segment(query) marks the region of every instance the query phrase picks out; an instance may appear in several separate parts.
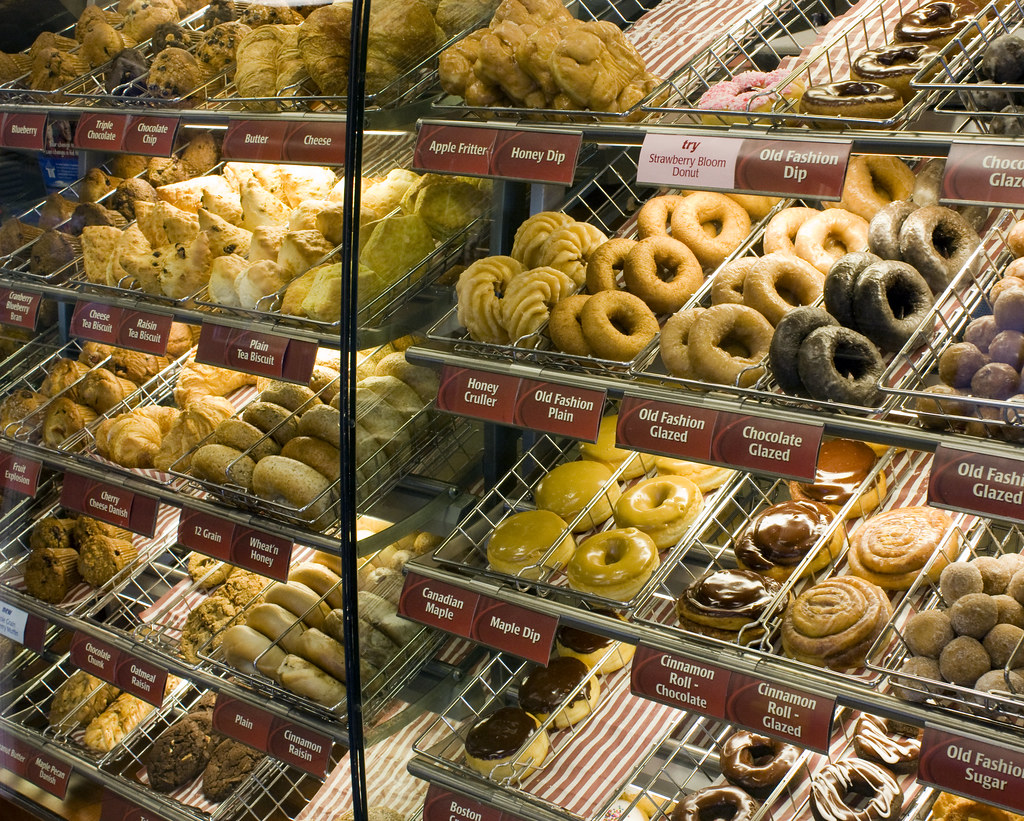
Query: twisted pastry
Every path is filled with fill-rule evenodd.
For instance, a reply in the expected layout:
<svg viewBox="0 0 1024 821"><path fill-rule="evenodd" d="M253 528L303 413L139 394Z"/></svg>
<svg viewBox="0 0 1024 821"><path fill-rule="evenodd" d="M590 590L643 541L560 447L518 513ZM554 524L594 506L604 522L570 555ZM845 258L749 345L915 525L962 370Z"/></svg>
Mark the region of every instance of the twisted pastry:
<svg viewBox="0 0 1024 821"><path fill-rule="evenodd" d="M529 107L539 108L545 105L546 97L535 81L519 64L516 58L517 50L525 45L528 32L521 26L508 21L503 21L486 30L480 41L480 55L474 69L479 79L497 86L513 100L518 101Z"/></svg>
<svg viewBox="0 0 1024 821"><path fill-rule="evenodd" d="M880 513L859 525L851 535L848 559L851 574L867 580L887 590L905 590L910 588L920 575L932 556L939 551L927 574L929 580L937 581L943 568L954 559L959 548L959 537L948 514L934 508L921 506L895 509Z"/></svg>
<svg viewBox="0 0 1024 821"><path fill-rule="evenodd" d="M542 267L522 272L512 277L501 301L501 314L502 322L511 340L520 340L537 331L549 318L551 309L558 301L573 292L574 284L570 277L554 268Z"/></svg>
<svg viewBox="0 0 1024 821"><path fill-rule="evenodd" d="M524 269L513 257L493 256L476 261L461 273L456 289L458 301L457 314L460 324L465 326L474 340L496 344L508 344L509 338L502 321L501 300L512 277Z"/></svg>
<svg viewBox="0 0 1024 821"><path fill-rule="evenodd" d="M570 30L580 24L574 19L559 18L543 25L531 34L523 43L516 47L515 56L522 70L533 79L548 100L552 100L561 91L551 71L551 58L559 44Z"/></svg>
<svg viewBox="0 0 1024 821"><path fill-rule="evenodd" d="M600 111L614 111L620 94L635 80L643 81L646 75L643 60L617 27L608 21L591 21L572 29L556 48L551 58L551 69L558 86L580 107Z"/></svg>
<svg viewBox="0 0 1024 821"><path fill-rule="evenodd" d="M572 218L561 212L545 211L533 215L523 222L516 231L511 252L511 256L527 268L533 268L541 265L540 258L541 249L553 231L573 223Z"/></svg>
<svg viewBox="0 0 1024 821"><path fill-rule="evenodd" d="M845 669L861 666L869 649L892 615L892 607L884 590L870 582L851 575L826 580L808 589L795 600L786 613L782 625L782 642L786 654L799 661L835 669Z"/></svg>
<svg viewBox="0 0 1024 821"><path fill-rule="evenodd" d="M608 241L608 237L599 229L587 223L573 222L568 225L554 230L541 248L539 254L540 260L539 265L553 267L570 277L577 286L582 286L586 279L586 270L589 257L598 247Z"/></svg>

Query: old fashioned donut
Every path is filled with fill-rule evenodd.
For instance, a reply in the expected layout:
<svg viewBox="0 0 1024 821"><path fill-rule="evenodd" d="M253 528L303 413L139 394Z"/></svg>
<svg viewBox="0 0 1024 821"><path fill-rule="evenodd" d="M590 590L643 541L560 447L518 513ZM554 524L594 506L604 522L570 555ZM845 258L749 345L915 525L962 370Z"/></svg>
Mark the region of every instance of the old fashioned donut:
<svg viewBox="0 0 1024 821"><path fill-rule="evenodd" d="M824 276L810 264L799 258L778 254L769 254L761 258L757 268L747 275L744 284L744 303L764 316L772 326L776 325L788 311L797 306L814 304L821 298Z"/></svg>
<svg viewBox="0 0 1024 821"><path fill-rule="evenodd" d="M582 460L596 461L603 464L613 471L621 469L619 477L622 481L638 478L648 472L653 463L653 457L633 450L617 446L616 437L618 414L612 413L603 415L599 428L598 437L595 442L580 442L580 456Z"/></svg>
<svg viewBox="0 0 1024 821"><path fill-rule="evenodd" d="M651 237L670 235L672 218L676 209L684 202L685 198L677 195L665 195L654 197L646 202L640 209L637 215L637 228L638 236L641 240Z"/></svg>
<svg viewBox="0 0 1024 821"><path fill-rule="evenodd" d="M889 821L898 817L902 809L903 792L890 772L876 764L861 759L850 758L826 764L812 777L811 784L810 806L815 821Z"/></svg>
<svg viewBox="0 0 1024 821"><path fill-rule="evenodd" d="M882 261L880 257L868 252L856 252L842 256L832 267L826 276L823 288L824 307L842 325L856 329L853 304L855 286L860 273L871 264Z"/></svg>
<svg viewBox="0 0 1024 821"><path fill-rule="evenodd" d="M697 318L690 330L689 339L689 353L691 365L699 377L718 384L748 386L757 381L764 373L762 362L767 354L772 334L771 324L759 313L745 305L719 305L709 308Z"/></svg>
<svg viewBox="0 0 1024 821"><path fill-rule="evenodd" d="M722 744L719 757L721 772L728 782L755 796L765 797L787 775L799 756L798 748L767 736L749 731L739 730L730 735Z"/></svg>
<svg viewBox="0 0 1024 821"><path fill-rule="evenodd" d="M715 273L711 286L711 296L712 304L743 304L743 285L748 274L757 268L760 263L759 257L746 257L733 260L724 265Z"/></svg>
<svg viewBox="0 0 1024 821"><path fill-rule="evenodd" d="M762 243L765 254L778 253L796 256L796 251L794 245L795 238L800 228L805 222L821 213L817 209L802 207L791 207L782 210L772 217L765 229Z"/></svg>
<svg viewBox="0 0 1024 821"><path fill-rule="evenodd" d="M623 270L624 279L629 292L639 297L656 313L671 313L681 308L703 283L702 268L693 253L685 244L671 237L651 237L639 241L626 258Z"/></svg>
<svg viewBox="0 0 1024 821"><path fill-rule="evenodd" d="M549 319L551 308L561 299L570 295L575 288L573 281L565 274L552 267L539 267L516 274L510 279L500 302L502 323L511 342L527 346L535 346L538 340L533 336Z"/></svg>
<svg viewBox="0 0 1024 821"><path fill-rule="evenodd" d="M658 333L658 322L648 305L640 298L630 293L619 291L603 291L590 297L583 305L580 312L580 321L584 338L589 348L596 357L617 361L629 361L642 351Z"/></svg>
<svg viewBox="0 0 1024 821"><path fill-rule="evenodd" d="M868 222L863 218L844 209L834 208L820 213L803 224L798 231L794 244L797 255L811 264L823 274L827 273L835 262L847 253L866 250L868 245Z"/></svg>
<svg viewBox="0 0 1024 821"><path fill-rule="evenodd" d="M751 224L749 215L740 205L725 195L708 192L698 192L686 197L672 214L672 236L684 242L694 254L704 268L714 268L721 264L727 256L737 249L749 233Z"/></svg>
<svg viewBox="0 0 1024 821"><path fill-rule="evenodd" d="M743 790L733 786L703 787L679 801L669 817L671 821L750 821L761 805Z"/></svg>
<svg viewBox="0 0 1024 821"><path fill-rule="evenodd" d="M552 232L573 222L572 218L560 212L544 211L533 215L523 222L516 231L510 256L521 263L523 267L531 268L541 264L539 256L540 250Z"/></svg>
<svg viewBox="0 0 1024 821"><path fill-rule="evenodd" d="M511 278L523 270L523 266L515 259L505 256L490 256L474 262L460 274L456 289L458 303L457 314L459 323L467 329L473 340L495 344L508 344L508 334L501 321L501 299Z"/></svg>
<svg viewBox="0 0 1024 821"><path fill-rule="evenodd" d="M779 386L786 394L797 395L804 393L804 387L799 375L797 362L799 350L805 338L817 328L839 324L829 312L817 306L801 306L791 310L783 317L775 328L769 348L769 367Z"/></svg>
<svg viewBox="0 0 1024 821"><path fill-rule="evenodd" d="M882 261L868 266L860 274L855 284L853 305L856 328L883 350L898 351L911 339L923 322L933 302L932 293L926 281L910 264L896 261Z"/></svg>
<svg viewBox="0 0 1024 821"><path fill-rule="evenodd" d="M966 264L980 244L980 239L977 233L959 213L941 206L924 206L908 216L901 227L899 242L901 259L914 266L927 282L933 293L939 294Z"/></svg>
<svg viewBox="0 0 1024 821"><path fill-rule="evenodd" d="M621 527L635 527L651 537L660 550L676 544L703 508L703 494L693 482L680 476L657 476L641 480L624 491L615 505L614 516L616 524Z"/></svg>
<svg viewBox="0 0 1024 821"><path fill-rule="evenodd" d="M628 601L638 594L660 562L658 550L652 538L635 527L608 529L582 541L566 568L570 588L617 601Z"/></svg>
<svg viewBox="0 0 1024 821"><path fill-rule="evenodd" d="M689 358L689 336L694 320L707 309L701 308L694 308L677 312L670 317L661 331L659 352L663 363L670 374L677 377L687 379L696 379L696 374Z"/></svg>
<svg viewBox="0 0 1024 821"><path fill-rule="evenodd" d="M725 194L731 199L738 203L747 212L750 217L752 222L756 220L761 220L767 217L771 210L782 201L782 197L744 194L730 193Z"/></svg>
<svg viewBox="0 0 1024 821"><path fill-rule="evenodd" d="M826 326L815 330L805 338L798 355L798 371L806 391L815 399L869 407L878 402L878 381L884 369L884 364L875 345L865 337L852 329L835 326Z"/></svg>
<svg viewBox="0 0 1024 821"><path fill-rule="evenodd" d="M577 294L561 300L551 309L548 326L548 331L553 343L560 351L576 356L591 356L592 352L584 336L581 323L581 313L584 306L591 297L587 294Z"/></svg>
<svg viewBox="0 0 1024 821"><path fill-rule="evenodd" d="M919 208L918 204L905 200L897 200L881 208L870 220L869 224L868 243L870 251L884 259L900 259L899 240L899 233L907 217Z"/></svg>
<svg viewBox="0 0 1024 821"><path fill-rule="evenodd" d="M909 199L914 190L914 174L906 164L897 157L886 155L859 155L851 158L848 165L841 199L839 206L869 221L879 209L894 201Z"/></svg>
<svg viewBox="0 0 1024 821"><path fill-rule="evenodd" d="M604 290L616 290L620 288L619 277L624 267L625 259L636 244L635 240L623 238L615 238L599 246L591 255L587 262L586 277L586 288L589 293L594 294Z"/></svg>

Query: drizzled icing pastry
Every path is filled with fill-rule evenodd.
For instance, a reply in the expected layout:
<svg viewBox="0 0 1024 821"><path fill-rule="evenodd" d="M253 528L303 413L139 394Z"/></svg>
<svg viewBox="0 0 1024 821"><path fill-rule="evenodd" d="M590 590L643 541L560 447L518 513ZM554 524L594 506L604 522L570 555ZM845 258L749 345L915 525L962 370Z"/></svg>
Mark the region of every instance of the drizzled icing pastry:
<svg viewBox="0 0 1024 821"><path fill-rule="evenodd" d="M922 731L918 728L900 724L869 714L861 714L854 725L853 743L858 756L866 760L878 763L896 773L911 772L916 768L921 748L921 739Z"/></svg>
<svg viewBox="0 0 1024 821"><path fill-rule="evenodd" d="M699 633L702 625L730 631L738 631L747 624L760 618L766 607L782 588L782 584L777 580L748 570L720 569L701 576L688 586L676 603L676 610L684 626L689 626L687 622L694 623Z"/></svg>
<svg viewBox="0 0 1024 821"><path fill-rule="evenodd" d="M902 793L895 779L887 770L873 763L859 759L848 759L828 764L812 777L810 803L813 816L818 821L888 821L899 816L902 806ZM846 802L851 795L865 797L867 802L855 801L856 806L852 806Z"/></svg>
<svg viewBox="0 0 1024 821"><path fill-rule="evenodd" d="M735 544L734 549L737 562L742 569L757 571L780 581L787 579L808 553L818 544L835 516L831 508L823 502L810 500L780 502L757 514ZM811 560L800 573L801 578L824 567L838 548L843 533L837 528L829 542L822 543Z"/></svg>

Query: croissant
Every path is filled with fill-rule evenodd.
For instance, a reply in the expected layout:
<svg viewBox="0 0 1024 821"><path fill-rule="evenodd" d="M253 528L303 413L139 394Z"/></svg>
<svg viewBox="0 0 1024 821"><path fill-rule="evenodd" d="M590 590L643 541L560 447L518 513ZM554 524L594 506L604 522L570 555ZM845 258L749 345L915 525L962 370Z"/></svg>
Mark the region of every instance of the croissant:
<svg viewBox="0 0 1024 821"><path fill-rule="evenodd" d="M314 9L299 27L298 46L301 57L308 72L322 94L326 96L339 96L347 94L350 54L351 2L336 2Z"/></svg>
<svg viewBox="0 0 1024 821"><path fill-rule="evenodd" d="M45 410L42 425L42 440L48 447L57 448L75 433L81 430L97 418L97 413L87 406L78 404L66 396L62 396L52 400Z"/></svg>
<svg viewBox="0 0 1024 821"><path fill-rule="evenodd" d="M366 62L366 87L369 94L381 91L400 76L404 66L426 59L445 39L443 33L436 23L428 5L420 0L377 0L371 5Z"/></svg>
<svg viewBox="0 0 1024 821"><path fill-rule="evenodd" d="M236 49L236 66L234 79L240 98L270 98L250 100L245 103L246 107L258 110L273 110L274 104L272 100L278 92L278 61L288 36L286 29L295 29L295 53L298 58L298 26L274 25L261 25L242 38Z"/></svg>
<svg viewBox="0 0 1024 821"><path fill-rule="evenodd" d="M147 424L142 424L141 429L146 431L146 440L151 441L155 439L157 447L162 439L180 413L179 409L168 407L151 405L136 408L129 412L118 415L112 418L102 420L93 431L96 449L100 456L110 459L110 440L112 431L128 419L144 419L156 425L157 430L155 436L152 428ZM120 444L120 448L128 448L130 443L125 442ZM152 454L147 458L151 466Z"/></svg>
<svg viewBox="0 0 1024 821"><path fill-rule="evenodd" d="M72 386L88 371L88 367L74 360L66 358L60 358L54 363L40 387L39 392L50 398L65 390L67 398L77 399L77 394Z"/></svg>
<svg viewBox="0 0 1024 821"><path fill-rule="evenodd" d="M224 396L242 387L255 384L256 380L254 376L231 370L195 362L189 362L180 371L174 391L175 401L179 408L188 408L204 397L217 396Z"/></svg>
<svg viewBox="0 0 1024 821"><path fill-rule="evenodd" d="M235 411L233 405L225 399L215 396L205 396L193 402L180 414L164 437L153 459L153 466L161 470L169 470L173 464L177 471L187 472L191 463L191 452L216 429L219 424L232 416Z"/></svg>
<svg viewBox="0 0 1024 821"><path fill-rule="evenodd" d="M79 399L83 404L87 405L101 415L123 402L139 388L135 383L117 376L106 368L98 368L85 375L77 389Z"/></svg>
<svg viewBox="0 0 1024 821"><path fill-rule="evenodd" d="M146 416L131 413L120 416L106 432L105 454L107 458L124 467L131 468L150 468L159 449L163 438L158 424Z"/></svg>

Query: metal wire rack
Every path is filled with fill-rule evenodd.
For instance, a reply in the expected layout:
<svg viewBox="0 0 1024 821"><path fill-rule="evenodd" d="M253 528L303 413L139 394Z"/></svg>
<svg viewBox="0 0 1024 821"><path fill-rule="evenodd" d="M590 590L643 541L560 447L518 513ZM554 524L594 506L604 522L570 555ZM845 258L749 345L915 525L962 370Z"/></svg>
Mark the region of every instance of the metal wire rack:
<svg viewBox="0 0 1024 821"><path fill-rule="evenodd" d="M23 338L15 331L5 328L0 329L0 345L7 349L13 346L14 350L6 355L0 362L0 394L6 394L16 383L23 373L35 367L39 359L49 357L62 346L57 327L53 325L27 338Z"/></svg>
<svg viewBox="0 0 1024 821"><path fill-rule="evenodd" d="M940 384L938 366L941 355L951 344L962 340L965 330L972 320L993 314L990 291L1001 278L1003 269L1012 257L1007 248L1006 237L1021 215L1020 211L1003 210L999 213L966 271L958 277L957 286L948 288L937 300L923 324L928 333L917 347L908 344L891 362L880 380L880 389L894 399L892 406L925 427L1014 440L1019 437L1022 423L1021 406L1012 399L995 399L965 394L953 397L955 401L936 406L929 388Z"/></svg>
<svg viewBox="0 0 1024 821"><path fill-rule="evenodd" d="M1018 643L1003 668L1005 686L986 692L940 680L935 680L903 670L903 663L912 656L904 632L907 623L916 613L945 608L950 604L944 600L937 579L923 573L897 608L885 630L878 638L868 660L869 667L877 672L887 674L891 690L903 698L970 715L977 720L1024 726L1024 689L1015 688L1009 674L1016 667L1010 663L1024 652L1024 641ZM962 563L981 557L999 557L1006 554L1018 554L1024 547L1024 531L1018 526L977 517L959 517L955 526L962 548L958 561Z"/></svg>

